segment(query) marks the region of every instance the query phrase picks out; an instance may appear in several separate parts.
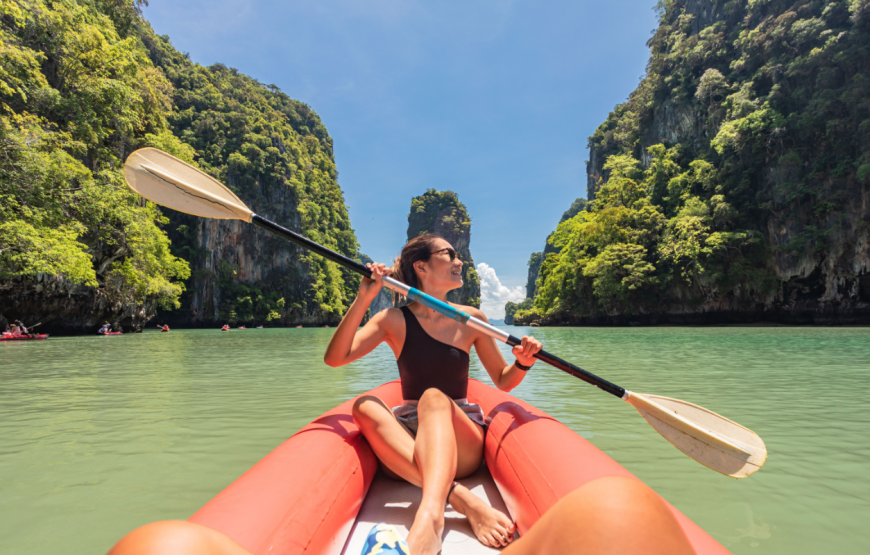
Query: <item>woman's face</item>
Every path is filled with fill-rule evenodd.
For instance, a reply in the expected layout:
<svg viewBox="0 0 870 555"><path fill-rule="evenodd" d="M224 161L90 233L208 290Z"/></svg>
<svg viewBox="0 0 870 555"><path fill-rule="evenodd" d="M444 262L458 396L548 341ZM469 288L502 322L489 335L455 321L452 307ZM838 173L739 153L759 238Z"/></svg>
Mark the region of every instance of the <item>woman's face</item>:
<svg viewBox="0 0 870 555"><path fill-rule="evenodd" d="M463 286L463 280L461 274L463 264L458 256L452 261L448 250L453 248L445 239L438 239L430 245L431 256L429 260L418 265L418 277L425 288L431 290L440 289L453 290Z"/></svg>

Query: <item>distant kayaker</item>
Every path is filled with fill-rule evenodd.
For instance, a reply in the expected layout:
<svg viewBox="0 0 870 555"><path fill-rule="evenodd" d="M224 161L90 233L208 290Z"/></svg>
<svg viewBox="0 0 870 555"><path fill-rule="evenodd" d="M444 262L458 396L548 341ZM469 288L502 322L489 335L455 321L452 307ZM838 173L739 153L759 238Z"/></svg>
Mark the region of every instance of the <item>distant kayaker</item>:
<svg viewBox="0 0 870 555"><path fill-rule="evenodd" d="M451 244L438 235L426 234L413 239L406 244L391 269L381 264L366 264L374 275L362 279L357 297L335 332L325 354L325 363L334 368L364 357L384 341L389 345L397 358L404 404L391 409L382 399L370 395L359 398L353 408L353 417L389 476L405 479L423 489L421 502L407 539L413 555L434 555L441 550L445 501L467 518L478 540L485 545L497 548L506 546L513 537L515 525L508 516L490 507L464 486L453 481L476 472L482 461L485 426L484 415L480 406L467 402L469 352L473 346L496 387L507 392L518 386L535 361L533 355L541 349L541 343L528 335L513 350L516 361L508 365L493 339L469 326L465 326L419 303L379 312L360 328L368 308L383 287L383 277L388 275L445 302L448 292L463 287L462 262ZM455 305L459 309L486 322L486 316L475 307Z"/></svg>
<svg viewBox="0 0 870 555"><path fill-rule="evenodd" d="M111 332L111 325L106 321L98 331L98 334L106 334Z"/></svg>
<svg viewBox="0 0 870 555"><path fill-rule="evenodd" d="M18 327L22 335L26 335L29 333L28 330L20 320L15 320L15 323Z"/></svg>

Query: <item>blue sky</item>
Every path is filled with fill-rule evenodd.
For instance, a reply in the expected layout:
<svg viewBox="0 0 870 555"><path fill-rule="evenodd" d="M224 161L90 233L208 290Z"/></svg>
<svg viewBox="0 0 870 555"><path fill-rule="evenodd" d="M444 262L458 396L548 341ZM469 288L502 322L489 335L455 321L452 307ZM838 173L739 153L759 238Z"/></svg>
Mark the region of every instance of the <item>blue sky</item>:
<svg viewBox="0 0 870 555"><path fill-rule="evenodd" d="M175 47L203 65L221 62L310 105L322 118L334 141L339 178L362 251L378 261L390 262L405 241L410 199L430 188L455 191L472 216L471 252L477 265L486 264L484 312L499 319L505 299L522 297L519 287L525 284L529 254L543 249L545 239L574 199L586 195L585 167L587 139L612 109L636 87L649 57L646 43L656 25L653 0L567 1L536 2L513 0L419 2L415 0L307 0L301 1L151 0L144 14L158 33L169 35Z"/></svg>

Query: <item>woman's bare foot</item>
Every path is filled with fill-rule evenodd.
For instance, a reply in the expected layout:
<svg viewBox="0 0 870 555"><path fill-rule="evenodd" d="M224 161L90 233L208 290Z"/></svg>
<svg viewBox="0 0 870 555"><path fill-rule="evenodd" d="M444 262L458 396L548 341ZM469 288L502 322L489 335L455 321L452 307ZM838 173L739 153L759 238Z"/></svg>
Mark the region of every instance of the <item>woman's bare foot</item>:
<svg viewBox="0 0 870 555"><path fill-rule="evenodd" d="M408 546L412 555L436 555L440 552L442 547L441 536L444 530L445 522L443 510L440 506L436 511L426 510L421 507L416 514L414 522L409 532L407 539Z"/></svg>
<svg viewBox="0 0 870 555"><path fill-rule="evenodd" d="M448 500L454 509L466 516L477 539L486 546L493 547L504 547L512 541L515 530L515 525L507 515L491 507L465 487L460 484L455 487Z"/></svg>

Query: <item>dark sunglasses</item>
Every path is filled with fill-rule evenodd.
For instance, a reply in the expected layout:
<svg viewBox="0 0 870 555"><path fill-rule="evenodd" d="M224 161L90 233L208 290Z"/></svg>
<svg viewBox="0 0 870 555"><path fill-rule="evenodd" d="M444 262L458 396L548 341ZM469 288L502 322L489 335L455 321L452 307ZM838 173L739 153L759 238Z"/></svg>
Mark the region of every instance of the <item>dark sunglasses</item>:
<svg viewBox="0 0 870 555"><path fill-rule="evenodd" d="M451 262L458 258L461 260L461 258L457 252L451 247L441 249L437 250L430 253L430 255L433 255L445 252L447 253L449 257Z"/></svg>

